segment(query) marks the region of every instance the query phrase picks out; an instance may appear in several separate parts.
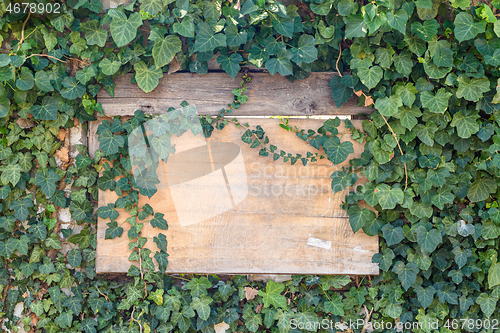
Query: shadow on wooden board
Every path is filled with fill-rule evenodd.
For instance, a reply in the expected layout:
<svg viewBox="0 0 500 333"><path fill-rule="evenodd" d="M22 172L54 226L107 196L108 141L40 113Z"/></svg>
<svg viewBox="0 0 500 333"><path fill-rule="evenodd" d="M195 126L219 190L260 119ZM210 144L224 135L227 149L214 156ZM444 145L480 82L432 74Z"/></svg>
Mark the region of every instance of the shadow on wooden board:
<svg viewBox="0 0 500 333"><path fill-rule="evenodd" d="M265 273L276 274L330 274L375 275L379 273L378 265L371 262L372 255L378 252L378 236L370 237L360 231L353 233L346 214L340 207L345 195L351 188L335 194L331 188L331 173L349 165L347 161L337 166L325 159L303 166L300 161L293 165L279 161L273 162L271 157L258 157L258 149L250 149L248 144L241 141L243 130L229 125L224 130L215 132L207 141L208 150L224 143L237 144L241 161L236 163L236 157L225 166L218 167L213 160L195 162L195 168L209 168L215 174L224 170L225 178L217 177L213 175L204 182L190 183L186 181L168 185L171 178L163 177L164 184L152 198L140 196L140 206L149 203L155 211L164 214L170 228L164 232L168 241L169 262L167 272L176 273L253 274ZM96 271L100 273L117 272L127 272L131 264L138 264L128 261L129 254L126 222L122 237L111 240L104 240L107 220L98 218ZM305 154L316 150L293 134L279 127L278 119L244 119L252 128L261 124L272 143L277 143L279 149L289 152ZM290 119L290 125L308 129L318 129L324 121L311 119ZM146 223L142 235L149 238L146 247L154 252L158 249L151 239L161 231ZM99 206L115 202L117 193L109 191L99 191ZM95 134L97 122L89 127L91 154L97 149ZM359 157L364 150L363 145L353 141L354 153L349 158ZM119 224L129 216L122 210L118 219ZM361 121L353 121L355 128L361 128ZM341 141L350 141L350 135L346 134ZM364 183L364 179L360 178L357 184ZM339 132L346 131L341 124Z"/></svg>

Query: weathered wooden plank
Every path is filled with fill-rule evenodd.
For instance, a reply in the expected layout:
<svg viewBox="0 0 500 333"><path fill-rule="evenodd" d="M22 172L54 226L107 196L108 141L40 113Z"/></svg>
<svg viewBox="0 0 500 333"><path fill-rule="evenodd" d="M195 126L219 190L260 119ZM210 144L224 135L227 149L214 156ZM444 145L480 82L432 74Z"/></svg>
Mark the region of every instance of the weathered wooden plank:
<svg viewBox="0 0 500 333"><path fill-rule="evenodd" d="M164 75L156 89L149 93L145 93L135 84L130 83L132 75L128 74L115 80L116 84L114 99L103 88L97 96L107 116L120 116L133 115L136 109L149 113L165 113L171 107L178 107L183 100L197 107L198 113L215 115L231 101L233 97L231 91L240 86L241 73L233 80L225 73L210 73L205 75L186 73L177 73L170 75ZM355 115L361 113L371 113L371 108L356 106L357 100L356 95L338 109L333 101L329 84L331 77L338 74L331 72L311 73L309 78L292 83L285 77L278 75L272 76L268 73L251 73L253 79L248 85L247 94L249 98L248 102L231 113L236 116L271 116L275 115L294 116L329 115Z"/></svg>
<svg viewBox="0 0 500 333"><path fill-rule="evenodd" d="M215 165L217 144L232 142L240 148L246 176L242 175L234 161L224 166L227 182L219 185L209 182L211 192L207 193L201 184L182 185L185 190L192 190L191 186L201 186L189 196L172 189L171 178L165 180L167 187L162 188L151 199L140 197L140 206L149 203L156 212L164 213L170 229L162 232L167 236L169 257L168 272L195 273L341 274L378 274L378 265L371 262L372 255L378 251L378 237L369 237L361 231L353 233L345 213L339 206L350 189L334 194L331 188L330 173L348 165L348 161L336 166L325 159L304 166L299 162L293 165L258 156L258 149L252 149L240 139L243 130L228 125L223 131L216 131L207 141L212 157L211 165ZM130 266L126 222L122 238L105 241L106 220L98 218L96 271L100 273L111 272L126 272ZM278 148L288 152L305 154L314 149L293 134L279 127L277 119L246 119L251 127L261 124L272 143L279 143ZM186 218L192 218L194 222L205 215L207 207L214 207L213 202L222 199L228 183L230 187L233 203L228 204L228 210L200 222L186 224ZM322 121L313 119L290 119L291 126L316 129L322 125ZM116 201L116 192L100 191L99 206ZM151 238L160 232L147 223L143 230L143 236ZM360 157L364 146L353 141L355 153L350 157ZM241 200L236 199L242 186L247 186L247 195ZM205 168L200 158L191 161L195 169ZM152 250L157 250L151 239L146 246ZM123 211L118 220L123 222L128 215ZM352 121L357 128L361 127L361 121ZM344 135L342 141L349 140L350 135ZM187 205L179 205L179 198ZM184 152L177 150L173 156ZM341 127L340 132L346 131Z"/></svg>

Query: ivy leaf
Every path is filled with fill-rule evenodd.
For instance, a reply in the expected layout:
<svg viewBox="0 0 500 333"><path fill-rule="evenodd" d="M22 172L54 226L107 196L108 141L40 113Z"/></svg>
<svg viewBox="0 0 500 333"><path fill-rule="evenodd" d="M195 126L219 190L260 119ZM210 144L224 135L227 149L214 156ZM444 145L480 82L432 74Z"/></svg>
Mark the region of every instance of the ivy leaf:
<svg viewBox="0 0 500 333"><path fill-rule="evenodd" d="M154 66L147 67L147 65L142 61L134 65L135 74L135 78L139 87L145 92L148 93L155 89L159 83L159 79L163 77L163 73L161 69Z"/></svg>
<svg viewBox="0 0 500 333"><path fill-rule="evenodd" d="M405 237L403 233L403 229L402 227L398 227L394 228L391 224L386 224L385 226L381 228L384 238L386 241L388 246L393 246L391 245L399 244Z"/></svg>
<svg viewBox="0 0 500 333"><path fill-rule="evenodd" d="M100 218L106 219L108 218L111 220L115 220L119 217L119 213L115 209L115 204L111 203L110 203L106 206L102 206L98 208L96 212Z"/></svg>
<svg viewBox="0 0 500 333"><path fill-rule="evenodd" d="M329 84L331 88L331 94L338 109L339 108L349 99L349 98L353 96L353 91L352 87L349 87L343 84L340 77L338 76L333 76Z"/></svg>
<svg viewBox="0 0 500 333"><path fill-rule="evenodd" d="M273 15L271 21L273 28L280 34L286 37L292 38L292 37L294 30L294 21L291 19L278 17Z"/></svg>
<svg viewBox="0 0 500 333"><path fill-rule="evenodd" d="M4 169L1 175L1 180L4 185L8 184L9 182L14 186L16 186L20 179L22 170L21 166L17 164L8 164Z"/></svg>
<svg viewBox="0 0 500 333"><path fill-rule="evenodd" d="M399 109L399 113L394 116L400 120L400 121L403 126L410 130L418 124L417 116L419 118L422 114L419 108L418 108L414 106L410 107L404 107Z"/></svg>
<svg viewBox="0 0 500 333"><path fill-rule="evenodd" d="M47 96L43 98L41 105L33 105L30 110L31 114L37 119L44 120L57 120L58 103L56 99L50 96Z"/></svg>
<svg viewBox="0 0 500 333"><path fill-rule="evenodd" d="M490 267L488 271L488 283L489 289L491 289L495 286L500 285L500 263L496 262L490 266Z"/></svg>
<svg viewBox="0 0 500 333"><path fill-rule="evenodd" d="M343 17L343 19L346 25L345 34L345 39L351 39L355 37L365 37L367 33L368 28L363 16L359 15L352 15L348 17Z"/></svg>
<svg viewBox="0 0 500 333"><path fill-rule="evenodd" d="M348 141L341 142L337 136L328 138L323 144L323 147L327 155L328 159L336 165L340 164L346 160L350 153L354 153L353 146L352 142Z"/></svg>
<svg viewBox="0 0 500 333"><path fill-rule="evenodd" d="M453 64L453 52L450 47L450 43L446 40L435 41L429 42L429 50L433 61L436 66L441 67L451 67Z"/></svg>
<svg viewBox="0 0 500 333"><path fill-rule="evenodd" d="M103 58L99 64L99 68L101 68L103 74L111 76L117 72L121 66L121 63L117 60L115 60L111 62L108 58Z"/></svg>
<svg viewBox="0 0 500 333"><path fill-rule="evenodd" d="M483 93L488 92L490 89L489 79L485 78L478 78L480 79L474 78L470 79L470 78L464 75L460 75L457 80L459 84L456 94L457 98L464 98L469 101L477 102L483 97Z"/></svg>
<svg viewBox="0 0 500 333"><path fill-rule="evenodd" d="M241 45L241 44L245 44L247 40L247 33L246 31L238 32L238 28L235 25L231 25L226 28L226 37L227 45L230 47L237 47Z"/></svg>
<svg viewBox="0 0 500 333"><path fill-rule="evenodd" d="M318 51L315 46L316 38L306 34L302 34L298 42L297 47L292 48L290 51L293 55L291 59L293 61L297 64L304 63L308 64L313 62L317 60L318 56Z"/></svg>
<svg viewBox="0 0 500 333"><path fill-rule="evenodd" d="M329 275L325 276L321 276L321 285L323 290L328 290L332 287L335 289L339 289L345 286L351 282L351 280L349 276L343 275Z"/></svg>
<svg viewBox="0 0 500 333"><path fill-rule="evenodd" d="M164 6L162 0L140 0L141 4L140 9L152 15L156 15L156 14L164 9Z"/></svg>
<svg viewBox="0 0 500 333"><path fill-rule="evenodd" d="M49 77L45 71L42 70L35 72L35 76L34 80L36 85L41 91L46 92L50 92L54 90Z"/></svg>
<svg viewBox="0 0 500 333"><path fill-rule="evenodd" d="M231 77L233 79L234 79L240 70L240 65L239 63L243 61L243 60L242 56L238 53L232 53L229 57L226 55L222 54L217 57L217 63L221 64L222 69L228 73Z"/></svg>
<svg viewBox="0 0 500 333"><path fill-rule="evenodd" d="M183 21L174 23L173 27L173 31L176 33L185 37L192 38L194 37L194 32L195 28L194 25L193 20L190 16L186 16L181 20Z"/></svg>
<svg viewBox="0 0 500 333"><path fill-rule="evenodd" d="M406 50L404 50L399 54L397 54L393 55L393 61L397 71L406 77L408 77L411 73L412 69L414 65L413 61L411 58L411 53Z"/></svg>
<svg viewBox="0 0 500 333"><path fill-rule="evenodd" d="M272 58L266 61L265 66L271 75L275 75L278 71L280 75L285 76L293 74L293 67L290 60L293 56L291 52L283 48L278 50L277 58Z"/></svg>
<svg viewBox="0 0 500 333"><path fill-rule="evenodd" d="M484 57L485 63L494 66L500 66L500 49L496 49L492 55L485 55Z"/></svg>
<svg viewBox="0 0 500 333"><path fill-rule="evenodd" d="M207 23L203 22L198 25L199 31L196 36L194 50L194 52L210 52L219 47L226 47L226 35L221 33L215 34Z"/></svg>
<svg viewBox="0 0 500 333"><path fill-rule="evenodd" d="M383 69L379 66L374 66L370 68L366 67L362 67L358 68L358 76L363 84L369 89L373 88L379 83L383 76Z"/></svg>
<svg viewBox="0 0 500 333"><path fill-rule="evenodd" d="M411 262L405 265L402 261L397 261L392 270L394 273L398 274L398 277L404 289L408 290L410 286L414 284L419 270L416 264Z"/></svg>
<svg viewBox="0 0 500 333"><path fill-rule="evenodd" d="M405 85L400 85L396 90L396 94L400 96L402 101L404 105L410 107L413 105L416 98L416 93L417 95L418 91L414 86L412 83L409 83Z"/></svg>
<svg viewBox="0 0 500 333"><path fill-rule="evenodd" d="M123 146L125 143L125 139L120 135L114 135L108 128L100 133L98 137L98 141L100 142L100 148L106 155L110 155L115 154L118 152L119 148Z"/></svg>
<svg viewBox="0 0 500 333"><path fill-rule="evenodd" d="M72 267L76 267L80 266L83 258L81 254L81 251L77 249L72 249L66 254L66 258L68 262L68 264Z"/></svg>
<svg viewBox="0 0 500 333"><path fill-rule="evenodd" d="M191 296L194 297L199 297L202 295L207 295L207 289L211 288L212 287L212 283L205 277L200 277L202 278L194 278L189 281L186 285L186 288L191 291Z"/></svg>
<svg viewBox="0 0 500 333"><path fill-rule="evenodd" d="M67 76L69 77L65 77L61 84L65 87L60 92L62 97L71 100L73 100L77 98L81 98L84 94L86 90L86 88L75 80L75 78L71 77Z"/></svg>
<svg viewBox="0 0 500 333"><path fill-rule="evenodd" d="M434 228L429 231L423 226L419 226L416 230L417 236L417 242L424 252L431 253L436 249L438 245L442 243L442 239L441 232Z"/></svg>
<svg viewBox="0 0 500 333"><path fill-rule="evenodd" d="M281 308L285 310L288 309L287 300L285 296L281 295L281 293L286 287L281 283L276 283L271 280L266 284L266 290L259 290L258 295L263 296L264 307L270 307L271 304L276 308Z"/></svg>
<svg viewBox="0 0 500 333"><path fill-rule="evenodd" d="M29 212L28 208L33 207L33 200L28 198L25 198L12 202L9 209L14 210L14 216L19 220L24 222L28 216Z"/></svg>
<svg viewBox="0 0 500 333"><path fill-rule="evenodd" d="M415 22L411 24L411 32L415 34L419 37L428 42L432 41L434 36L437 34L439 26L438 22L434 19L430 19L432 20L427 20L422 23L424 24L418 23L420 22Z"/></svg>
<svg viewBox="0 0 500 333"><path fill-rule="evenodd" d="M498 301L498 297L487 294L489 293L481 293L476 300L476 303L480 305L482 311L488 318L492 316L496 309L496 304Z"/></svg>
<svg viewBox="0 0 500 333"><path fill-rule="evenodd" d="M480 202L486 200L491 194L496 192L497 186L493 178L481 178L474 181L471 185L468 191L467 196L471 202Z"/></svg>
<svg viewBox="0 0 500 333"><path fill-rule="evenodd" d="M357 180L357 175L354 173L352 173L347 170L343 171L335 171L331 174L332 182L331 186L334 193L340 192L349 186L354 186L354 185Z"/></svg>
<svg viewBox="0 0 500 333"><path fill-rule="evenodd" d="M445 88L441 88L435 95L431 92L427 91L422 92L420 97L423 107L428 108L430 112L437 113L444 113L448 107L448 101L452 94L448 92L446 92Z"/></svg>
<svg viewBox="0 0 500 333"><path fill-rule="evenodd" d="M395 29L399 31L403 34L405 34L406 30L406 25L409 19L408 15L405 10L401 9L400 9L394 13L391 11L386 12L387 22L393 29Z"/></svg>
<svg viewBox="0 0 500 333"><path fill-rule="evenodd" d="M80 30L85 33L85 38L87 42L87 45L97 45L100 47L104 47L108 36L107 30L100 27L100 22L97 20L89 20L80 24Z"/></svg>
<svg viewBox="0 0 500 333"><path fill-rule="evenodd" d="M0 96L0 118L7 116L10 110L10 105L11 105L10 101L7 97L3 96Z"/></svg>
<svg viewBox="0 0 500 333"><path fill-rule="evenodd" d="M349 216L349 221L352 229L354 233L355 233L365 225L369 221L376 219L376 216L374 212L365 208L361 210L359 206L356 204L349 207L347 213Z"/></svg>
<svg viewBox="0 0 500 333"><path fill-rule="evenodd" d="M110 24L110 31L114 41L119 48L131 42L136 36L139 28L142 24L141 14L137 12L132 13L128 18L125 14L117 10L111 10L107 13L113 18Z"/></svg>
<svg viewBox="0 0 500 333"><path fill-rule="evenodd" d="M21 90L29 90L33 87L35 82L34 79L32 72L26 67L22 67L20 74L16 81L16 87Z"/></svg>
<svg viewBox="0 0 500 333"><path fill-rule="evenodd" d="M259 68L263 66L265 62L269 59L269 54L267 51L256 45L252 45L250 49L248 59L250 63Z"/></svg>
<svg viewBox="0 0 500 333"><path fill-rule="evenodd" d="M105 239L113 239L121 236L123 232L123 228L118 226L117 222L113 221L115 222L110 222L106 224L108 227L105 232Z"/></svg>
<svg viewBox="0 0 500 333"><path fill-rule="evenodd" d="M423 309L425 309L431 305L434 299L434 295L436 294L437 290L432 286L430 286L425 288L421 286L417 286L414 290L419 302L421 305Z"/></svg>
<svg viewBox="0 0 500 333"><path fill-rule="evenodd" d="M480 33L485 32L486 25L486 21L482 20L479 22L475 22L473 16L466 12L460 12L455 18L454 22L455 26L454 34L456 39L461 43L464 41L472 39L476 37Z"/></svg>
<svg viewBox="0 0 500 333"><path fill-rule="evenodd" d="M182 43L178 36L170 35L165 38L159 38L154 41L154 47L153 45L152 55L154 59L157 68L163 67L171 62L176 54L182 50Z"/></svg>
<svg viewBox="0 0 500 333"><path fill-rule="evenodd" d="M404 194L400 187L395 187L391 188L388 184L381 184L376 187L375 194L377 196L380 206L384 209L394 209L397 204L402 204L404 199Z"/></svg>
<svg viewBox="0 0 500 333"><path fill-rule="evenodd" d="M39 168L36 174L35 179L35 185L38 185L42 191L45 195L51 197L55 193L56 187L56 182L62 178L51 169L45 168Z"/></svg>
<svg viewBox="0 0 500 333"><path fill-rule="evenodd" d="M392 116L398 112L399 107L403 106L403 104L402 100L400 96L395 94L395 95L390 96L390 97L378 98L375 103L375 107L380 113L381 114L387 117L388 117Z"/></svg>
<svg viewBox="0 0 500 333"><path fill-rule="evenodd" d="M450 125L457 128L457 133L459 137L464 138L468 138L479 131L479 125L476 120L479 118L478 111L470 110L460 111L454 114L453 119Z"/></svg>
<svg viewBox="0 0 500 333"><path fill-rule="evenodd" d="M331 312L333 316L344 316L344 303L343 305L341 296L337 295L336 296L338 297L334 297L329 301L324 302L324 306L325 312L327 314Z"/></svg>
<svg viewBox="0 0 500 333"><path fill-rule="evenodd" d="M166 220L163 218L164 214L160 213L155 213L154 217L150 222L151 226L154 227L164 230L166 230L168 229L168 225Z"/></svg>

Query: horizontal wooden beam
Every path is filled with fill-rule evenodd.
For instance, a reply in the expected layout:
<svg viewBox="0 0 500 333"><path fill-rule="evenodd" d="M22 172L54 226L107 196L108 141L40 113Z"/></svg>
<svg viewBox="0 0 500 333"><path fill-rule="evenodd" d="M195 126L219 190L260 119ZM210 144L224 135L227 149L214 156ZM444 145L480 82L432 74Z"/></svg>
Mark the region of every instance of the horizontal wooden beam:
<svg viewBox="0 0 500 333"><path fill-rule="evenodd" d="M182 101L186 101L191 105L196 106L199 114L217 115L221 109L226 107L233 99L232 89L240 87L241 73L233 80L225 73L194 74L190 73L176 73L169 75L165 74L156 88L151 93L145 93L134 83L130 83L132 73L115 79L116 86L113 98L103 88L98 94L98 100L102 105L107 116L122 116L133 115L136 110L141 110L147 113L165 113L171 107L178 107ZM236 116L305 116L328 115L356 115L362 113L372 113L370 108L357 106L357 96L353 97L343 104L341 108L337 108L331 95L330 80L337 73L329 72L323 72L311 73L309 78L291 83L286 77L257 72L251 74L252 80L248 85L248 89L246 93L249 97L248 102L231 113Z"/></svg>

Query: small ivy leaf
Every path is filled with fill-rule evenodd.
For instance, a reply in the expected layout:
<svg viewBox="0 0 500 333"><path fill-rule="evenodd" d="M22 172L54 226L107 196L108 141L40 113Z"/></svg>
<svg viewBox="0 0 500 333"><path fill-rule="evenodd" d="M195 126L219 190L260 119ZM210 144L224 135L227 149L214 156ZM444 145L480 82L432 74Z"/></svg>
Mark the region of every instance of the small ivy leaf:
<svg viewBox="0 0 500 333"><path fill-rule="evenodd" d="M404 105L410 107L413 105L416 98L416 93L417 95L418 91L414 86L412 83L409 83L405 85L400 85L396 90L396 94L400 96L402 101Z"/></svg>
<svg viewBox="0 0 500 333"><path fill-rule="evenodd" d="M16 81L16 87L21 90L30 90L34 85L35 81L32 72L26 67L22 67L20 74Z"/></svg>
<svg viewBox="0 0 500 333"><path fill-rule="evenodd" d="M124 13L118 10L112 9L107 12L112 19L110 25L110 31L114 41L119 48L131 42L136 36L139 28L142 24L141 14L137 12L132 13L128 18Z"/></svg>
<svg viewBox="0 0 500 333"><path fill-rule="evenodd" d="M21 178L22 167L20 165L16 164L8 164L3 170L3 171L0 178L3 184L5 185L9 183L13 184L11 185L15 187L20 180Z"/></svg>
<svg viewBox="0 0 500 333"><path fill-rule="evenodd" d="M486 25L486 21L482 20L479 22L475 22L473 16L466 12L460 12L455 18L454 22L455 26L454 34L456 39L461 43L464 41L472 39L476 37L480 33L485 32Z"/></svg>
<svg viewBox="0 0 500 333"><path fill-rule="evenodd" d="M250 49L248 57L249 62L253 64L255 66L259 68L261 68L264 64L269 58L269 53L264 49L254 44L253 44Z"/></svg>
<svg viewBox="0 0 500 333"><path fill-rule="evenodd" d="M116 73L119 69L121 67L121 63L119 61L115 60L111 62L108 58L103 58L99 64L99 68L101 68L102 73L106 75L112 75Z"/></svg>
<svg viewBox="0 0 500 333"><path fill-rule="evenodd" d="M176 33L185 37L192 38L194 37L195 26L194 25L193 20L190 16L186 16L181 20L183 21L174 23L173 27L173 31Z"/></svg>
<svg viewBox="0 0 500 333"><path fill-rule="evenodd" d="M50 96L47 96L43 98L41 105L33 105L30 110L31 114L37 119L44 120L57 120L58 107L58 103L56 99Z"/></svg>
<svg viewBox="0 0 500 333"><path fill-rule="evenodd" d="M459 83L456 95L458 99L459 98L464 98L469 101L476 102L480 100L484 93L490 91L490 84L488 78L470 78L464 75L460 75L458 78L458 83Z"/></svg>
<svg viewBox="0 0 500 333"><path fill-rule="evenodd" d="M317 60L318 56L318 51L315 46L316 38L306 34L302 34L298 42L297 47L292 48L290 51L293 55L291 59L293 61L297 64L304 63L308 64L313 62Z"/></svg>
<svg viewBox="0 0 500 333"><path fill-rule="evenodd" d="M43 168L39 168L36 174L35 179L35 185L39 185L41 190L46 196L51 197L55 193L56 187L56 182L62 178L58 174L51 169Z"/></svg>
<svg viewBox="0 0 500 333"><path fill-rule="evenodd" d="M424 226L420 226L416 228L417 238L417 243L421 246L422 250L428 253L432 253L437 247L439 245L442 243L442 239L441 232L436 229L431 229L429 232Z"/></svg>
<svg viewBox="0 0 500 333"><path fill-rule="evenodd" d="M232 79L234 79L240 70L240 64L243 60L242 56L238 53L233 53L228 57L227 55L221 54L221 55L217 57L217 63L221 64L222 69L228 73Z"/></svg>
<svg viewBox="0 0 500 333"><path fill-rule="evenodd" d="M357 204L350 207L349 208L347 212L349 216L349 221L352 229L354 233L355 233L365 225L368 221L376 219L376 216L374 212L365 208L361 210L359 206Z"/></svg>
<svg viewBox="0 0 500 333"><path fill-rule="evenodd" d="M36 85L41 91L46 92L50 92L54 90L49 77L45 71L41 70L41 71L36 71L34 80Z"/></svg>
<svg viewBox="0 0 500 333"><path fill-rule="evenodd" d="M271 21L273 28L280 34L286 37L292 38L292 37L294 30L294 22L292 19L288 18L283 18L281 17L279 18L273 15Z"/></svg>
<svg viewBox="0 0 500 333"><path fill-rule="evenodd" d="M418 23L420 22L415 22L411 24L411 32L424 40L428 42L432 41L434 36L437 34L439 26L438 22L434 19L430 19L432 20L427 20L422 23L424 24Z"/></svg>
<svg viewBox="0 0 500 333"><path fill-rule="evenodd" d="M155 40L152 52L152 55L155 62L156 68L160 68L168 64L172 61L176 54L182 50L182 43L178 36L170 35L165 38L159 38Z"/></svg>
<svg viewBox="0 0 500 333"><path fill-rule="evenodd" d="M345 141L341 143L338 137L330 137L322 145L327 155L328 159L336 165L340 164L345 161L350 154L354 153L353 146L352 142L348 141Z"/></svg>
<svg viewBox="0 0 500 333"><path fill-rule="evenodd" d="M446 92L445 88L441 88L435 95L431 92L427 91L422 92L420 97L423 107L428 108L430 112L437 113L444 113L448 107L448 100L453 95L449 92Z"/></svg>
<svg viewBox="0 0 500 333"><path fill-rule="evenodd" d="M245 44L247 40L247 33L246 31L238 32L238 28L234 25L230 25L225 29L227 45L230 47L237 47L241 45L241 44Z"/></svg>
<svg viewBox="0 0 500 333"><path fill-rule="evenodd" d="M150 223L152 227L156 227L163 230L167 230L168 228L167 221L163 218L164 214L160 213L156 213L154 216L154 217L150 222Z"/></svg>
<svg viewBox="0 0 500 333"><path fill-rule="evenodd" d="M293 67L290 61L293 55L292 53L284 48L278 49L277 57L270 59L266 61L265 66L271 75L275 75L278 71L280 75L285 76L293 74Z"/></svg>
<svg viewBox="0 0 500 333"><path fill-rule="evenodd" d="M148 93L152 91L156 88L159 83L159 79L163 77L163 73L161 69L154 66L147 67L147 66L142 60L134 65L135 74L135 78L138 85L144 92Z"/></svg>
<svg viewBox="0 0 500 333"><path fill-rule="evenodd" d="M341 107L343 103L347 102L349 98L353 96L353 91L352 87L346 86L346 85L342 83L341 78L338 76L333 76L329 84L331 88L331 94L338 109L339 108Z"/></svg>
<svg viewBox="0 0 500 333"><path fill-rule="evenodd" d="M431 305L434 299L434 295L436 294L437 290L432 286L427 287L425 288L421 286L417 286L414 290L417 296L418 300L421 305L423 309L425 309Z"/></svg>
<svg viewBox="0 0 500 333"><path fill-rule="evenodd" d="M66 254L66 258L68 262L68 264L72 267L76 267L80 266L83 258L80 250L76 249L72 249Z"/></svg>
<svg viewBox="0 0 500 333"><path fill-rule="evenodd" d="M322 289L326 291L330 289L332 287L335 289L339 289L345 286L351 282L351 280L349 276L343 275L329 275L327 276L322 276L321 279L321 283Z"/></svg>
<svg viewBox="0 0 500 333"><path fill-rule="evenodd" d="M488 271L488 285L489 289L491 289L496 286L500 285L500 263L495 262L491 265Z"/></svg>
<svg viewBox="0 0 500 333"><path fill-rule="evenodd" d="M441 40L437 41L433 41L429 42L429 50L432 60L437 67L451 67L453 64L453 56L454 56L450 43L446 40Z"/></svg>
<svg viewBox="0 0 500 333"><path fill-rule="evenodd" d="M368 28L364 18L360 15L352 15L348 17L343 17L343 19L346 25L345 34L345 39L352 39L355 37L365 37L368 31Z"/></svg>
<svg viewBox="0 0 500 333"><path fill-rule="evenodd" d="M281 295L281 293L286 287L281 283L276 283L271 280L267 283L265 291L259 289L258 295L263 296L264 307L270 307L272 304L276 308L288 309L287 300L285 296Z"/></svg>
<svg viewBox="0 0 500 333"><path fill-rule="evenodd" d="M199 297L202 295L206 295L208 294L207 289L212 288L212 284L206 277L203 277L199 278L194 278L189 281L186 285L186 288L191 291L191 296L194 297Z"/></svg>
<svg viewBox="0 0 500 333"><path fill-rule="evenodd" d="M155 15L157 14L164 9L164 4L162 0L140 0L141 4L140 9L147 13L152 14L150 15Z"/></svg>
<svg viewBox="0 0 500 333"><path fill-rule="evenodd" d="M480 117L478 111L470 110L471 109L463 111L459 111L454 114L453 119L450 125L457 128L457 133L459 137L464 138L468 138L472 136L470 135L476 134L479 130L479 125L476 120Z"/></svg>
<svg viewBox="0 0 500 333"><path fill-rule="evenodd" d="M383 232L383 236L386 241L388 246L393 246L391 245L399 244L405 237L403 233L403 229L402 227L398 227L394 228L391 224L386 224L385 226L381 228L382 232Z"/></svg>
<svg viewBox="0 0 500 333"><path fill-rule="evenodd" d="M496 309L496 303L498 302L498 298L497 296L489 295L488 293L482 292L477 298L475 302L480 305L480 307L482 311L488 318L492 316Z"/></svg>
<svg viewBox="0 0 500 333"><path fill-rule="evenodd" d="M62 97L67 99L72 100L79 98L81 98L84 94L86 90L85 87L76 81L75 78L69 76L64 78L65 79L61 82L64 87L60 92Z"/></svg>
<svg viewBox="0 0 500 333"><path fill-rule="evenodd" d="M405 34L406 30L406 25L409 19L408 15L405 10L401 9L400 9L394 13L391 11L386 12L387 22L392 28L397 30L403 34Z"/></svg>
<svg viewBox="0 0 500 333"><path fill-rule="evenodd" d="M121 236L123 232L123 228L118 226L117 222L110 222L106 224L108 227L105 232L105 239L113 239Z"/></svg>
<svg viewBox="0 0 500 333"><path fill-rule="evenodd" d="M392 270L394 273L398 274L398 277L404 289L407 290L415 283L417 275L419 271L418 267L415 263L411 262L405 265L402 261L397 261Z"/></svg>
<svg viewBox="0 0 500 333"><path fill-rule="evenodd" d="M203 22L198 25L199 30L196 36L194 50L194 52L210 52L219 47L226 47L226 35L221 33L215 34L211 28L207 23Z"/></svg>
<svg viewBox="0 0 500 333"><path fill-rule="evenodd" d="M11 203L10 208L12 210L14 210L14 214L16 218L17 219L24 222L29 214L29 212L28 208L33 207L33 200L28 198L25 198L18 200Z"/></svg>
<svg viewBox="0 0 500 333"><path fill-rule="evenodd" d="M125 139L120 135L114 135L109 129L105 129L99 134L98 139L100 143L100 149L107 155L111 155L117 153L120 147L122 147L125 143Z"/></svg>
<svg viewBox="0 0 500 333"><path fill-rule="evenodd" d="M363 84L369 89L373 88L379 83L383 76L383 69L379 66L374 66L370 68L362 66L363 67L358 68L358 76Z"/></svg>
<svg viewBox="0 0 500 333"><path fill-rule="evenodd" d="M354 173L352 173L347 170L342 170L344 171L334 171L331 175L332 181L331 185L332 189L335 193L343 191L346 187L353 186L357 180L357 175Z"/></svg>
<svg viewBox="0 0 500 333"><path fill-rule="evenodd" d="M108 218L111 220L115 220L119 217L119 213L115 210L115 205L112 203L111 203L106 206L102 206L98 208L96 212L100 218L106 219Z"/></svg>
<svg viewBox="0 0 500 333"><path fill-rule="evenodd" d="M100 47L104 47L108 36L107 30L100 27L100 22L97 20L89 20L80 24L80 30L85 33L85 38L89 46L93 45L97 45Z"/></svg>
<svg viewBox="0 0 500 333"><path fill-rule="evenodd" d="M380 206L384 209L394 209L397 204L402 204L404 199L404 194L400 187L395 187L391 188L388 184L381 184L376 187L375 194L377 196Z"/></svg>
<svg viewBox="0 0 500 333"><path fill-rule="evenodd" d="M480 202L486 200L491 194L496 192L497 186L493 178L481 178L474 181L471 185L468 191L467 196L471 202Z"/></svg>
<svg viewBox="0 0 500 333"><path fill-rule="evenodd" d="M381 114L387 117L390 117L394 115L398 112L399 107L403 106L402 98L398 95L393 95L391 96L377 99L375 103L375 107L380 113Z"/></svg>

